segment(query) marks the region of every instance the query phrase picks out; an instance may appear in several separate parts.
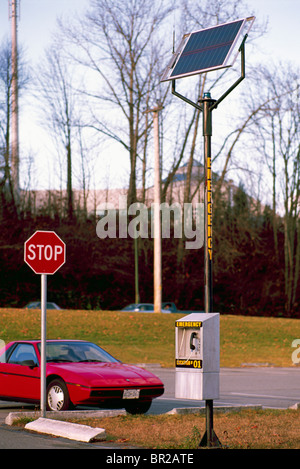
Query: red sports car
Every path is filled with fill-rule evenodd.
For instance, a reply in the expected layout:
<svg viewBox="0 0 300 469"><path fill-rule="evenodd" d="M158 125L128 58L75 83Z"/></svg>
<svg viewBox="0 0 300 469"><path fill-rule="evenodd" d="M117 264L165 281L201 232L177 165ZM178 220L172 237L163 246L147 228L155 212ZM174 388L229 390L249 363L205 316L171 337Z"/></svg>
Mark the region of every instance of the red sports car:
<svg viewBox="0 0 300 469"><path fill-rule="evenodd" d="M48 410L61 411L80 405L91 405L101 407L124 408L131 413L144 413L148 411L151 405L152 399L163 394L164 386L160 379L148 371L136 366L124 364L93 343L76 340L47 340L46 347L46 378L47 382L46 401ZM40 403L40 340L23 340L10 343L0 350L0 399L5 400L35 403Z"/></svg>

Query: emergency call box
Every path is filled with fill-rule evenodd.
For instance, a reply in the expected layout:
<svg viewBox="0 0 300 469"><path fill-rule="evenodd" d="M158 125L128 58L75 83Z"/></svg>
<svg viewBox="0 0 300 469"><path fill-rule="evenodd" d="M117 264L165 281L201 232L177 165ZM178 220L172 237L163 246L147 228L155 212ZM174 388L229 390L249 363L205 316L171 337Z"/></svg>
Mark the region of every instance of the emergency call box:
<svg viewBox="0 0 300 469"><path fill-rule="evenodd" d="M175 397L180 398L200 400L219 399L220 346L219 319L219 313L192 313L176 321L175 326L175 365L176 369L175 378Z"/></svg>

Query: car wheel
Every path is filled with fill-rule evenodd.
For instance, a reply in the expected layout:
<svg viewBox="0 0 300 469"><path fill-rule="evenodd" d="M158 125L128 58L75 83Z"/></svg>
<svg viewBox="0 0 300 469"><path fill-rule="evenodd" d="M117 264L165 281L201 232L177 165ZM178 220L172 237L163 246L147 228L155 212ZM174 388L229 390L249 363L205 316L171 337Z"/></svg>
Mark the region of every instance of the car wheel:
<svg viewBox="0 0 300 469"><path fill-rule="evenodd" d="M128 413L133 414L143 414L147 412L150 409L152 401L139 401L135 402L129 402L125 405L125 409Z"/></svg>
<svg viewBox="0 0 300 469"><path fill-rule="evenodd" d="M47 400L47 409L53 411L60 411L67 410L70 406L70 400L68 391L66 385L63 380L58 379L54 379L54 380L50 382L47 388L47 394L46 392Z"/></svg>

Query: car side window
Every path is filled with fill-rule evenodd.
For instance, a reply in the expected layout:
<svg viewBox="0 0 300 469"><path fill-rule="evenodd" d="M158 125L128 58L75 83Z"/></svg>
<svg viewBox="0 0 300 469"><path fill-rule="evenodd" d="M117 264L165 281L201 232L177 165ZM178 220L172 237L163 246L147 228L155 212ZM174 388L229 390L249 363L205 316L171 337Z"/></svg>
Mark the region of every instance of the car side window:
<svg viewBox="0 0 300 469"><path fill-rule="evenodd" d="M14 364L18 364L22 365L25 361L31 360L36 364L38 364L36 353L32 344L17 344L13 351L9 357L7 363Z"/></svg>

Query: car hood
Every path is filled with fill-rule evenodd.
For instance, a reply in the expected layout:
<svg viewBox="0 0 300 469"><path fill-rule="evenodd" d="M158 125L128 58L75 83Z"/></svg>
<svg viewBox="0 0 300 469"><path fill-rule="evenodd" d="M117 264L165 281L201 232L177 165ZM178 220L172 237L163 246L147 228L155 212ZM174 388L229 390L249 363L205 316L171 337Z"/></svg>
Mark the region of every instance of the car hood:
<svg viewBox="0 0 300 469"><path fill-rule="evenodd" d="M51 366L51 372L60 372L60 375L67 380L75 383L93 387L125 386L129 387L134 386L163 386L162 381L152 373L137 366L120 363L93 363L75 363L53 364Z"/></svg>

